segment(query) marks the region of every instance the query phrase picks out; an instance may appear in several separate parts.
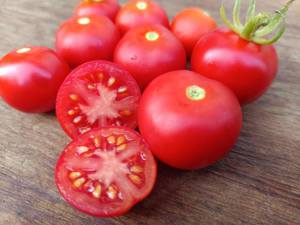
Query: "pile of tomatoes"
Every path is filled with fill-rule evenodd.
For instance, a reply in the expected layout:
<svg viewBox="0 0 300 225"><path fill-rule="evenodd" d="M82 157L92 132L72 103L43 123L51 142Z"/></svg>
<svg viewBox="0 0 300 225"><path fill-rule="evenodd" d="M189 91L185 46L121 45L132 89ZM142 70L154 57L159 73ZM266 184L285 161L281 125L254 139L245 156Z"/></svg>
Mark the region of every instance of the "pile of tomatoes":
<svg viewBox="0 0 300 225"><path fill-rule="evenodd" d="M161 6L151 0L132 0L121 7L117 0L85 0L76 7L74 15L59 27L56 37L56 51L43 47L31 46L17 49L4 56L0 62L0 94L3 100L13 107L23 112L34 113L46 112L55 109L58 120L65 131L73 140L63 151L56 166L55 177L57 186L61 194L71 205L88 214L101 217L109 217L123 215L134 205L149 195L155 183L157 172L155 157L161 161L175 168L187 170L204 168L223 158L237 141L242 125L242 115L241 106L257 99L268 89L276 75L278 68L278 60L276 51L272 44L282 35L283 20L291 1L275 14L255 14L255 1L251 1L245 26L239 19L240 0L235 1L233 22L227 20L223 6L220 14L229 28L218 28L214 19L205 11L199 8L185 9L175 16L170 26L167 14ZM266 39L264 35L269 35L276 28L280 29L273 39ZM191 58L191 71L187 70L187 62Z"/></svg>

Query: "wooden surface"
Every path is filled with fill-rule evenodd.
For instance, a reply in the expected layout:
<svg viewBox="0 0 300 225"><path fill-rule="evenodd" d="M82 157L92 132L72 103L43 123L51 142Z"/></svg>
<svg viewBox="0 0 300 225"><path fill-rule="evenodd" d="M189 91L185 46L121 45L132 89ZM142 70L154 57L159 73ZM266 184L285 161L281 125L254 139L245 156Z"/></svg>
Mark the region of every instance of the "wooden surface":
<svg viewBox="0 0 300 225"><path fill-rule="evenodd" d="M73 209L62 200L58 193L53 180L53 170L59 153L69 141L58 124L53 114L35 115L27 115L17 112L0 101L0 225L84 225L112 224L147 225L209 225L220 224L267 225L300 224L300 63L300 25L299 21L300 9L300 2L296 1L289 13L287 34L277 45L281 61L281 68L277 79L268 93L256 103L244 108L244 126L241 137L237 145L226 159L207 169L200 171L186 172L176 171L160 164L156 188L149 198L137 206L127 215L121 218L104 220L86 216ZM53 46L54 34L58 25L69 16L77 0L20 0L14 1L0 0L0 51L1 55L12 49L27 44ZM183 7L198 5L206 8L218 19L219 0L165 0L161 2L171 17ZM275 1L259 1L259 8L274 10L284 2L283 0ZM233 1L227 0L228 5Z"/></svg>

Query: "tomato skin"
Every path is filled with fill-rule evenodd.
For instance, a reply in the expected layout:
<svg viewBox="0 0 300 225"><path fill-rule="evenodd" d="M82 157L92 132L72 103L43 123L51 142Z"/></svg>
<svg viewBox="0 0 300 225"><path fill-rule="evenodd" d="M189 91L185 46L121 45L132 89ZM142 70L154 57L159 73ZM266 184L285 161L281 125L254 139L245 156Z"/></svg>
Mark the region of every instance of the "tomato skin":
<svg viewBox="0 0 300 225"><path fill-rule="evenodd" d="M219 82L205 78L198 74L190 71L174 71L160 76L150 83L143 95L139 106L138 119L139 126L141 133L148 143L154 155L163 162L173 167L186 170L203 168L208 166L223 158L237 141L242 124L242 113L238 101L232 92L226 87ZM207 91L204 99L197 101L190 100L186 94L186 88L195 85L202 88Z"/></svg>
<svg viewBox="0 0 300 225"><path fill-rule="evenodd" d="M212 79L219 81L231 88L238 98L242 105L254 102L256 100L265 93L276 76L278 69L278 57L275 48L271 45L263 46L244 40L234 33L226 28L222 28L206 35L200 39L195 48L191 59L192 70Z"/></svg>
<svg viewBox="0 0 300 225"><path fill-rule="evenodd" d="M56 95L61 84L70 71L70 69L65 61L61 58L51 49L44 47L26 47L28 48L18 49L13 51L4 56L0 61L0 96L12 107L20 111L28 113L40 113L54 110ZM26 50L23 52L18 53L18 51Z"/></svg>
<svg viewBox="0 0 300 225"><path fill-rule="evenodd" d="M104 0L99 2L95 1L90 3L83 1L82 2L78 4L74 11L74 15L75 17L94 16L105 16L109 18L113 21L115 18L120 8L120 6L118 0Z"/></svg>
<svg viewBox="0 0 300 225"><path fill-rule="evenodd" d="M136 131L123 127L105 127L101 128L95 129L79 137L71 142L62 152L57 162L55 170L55 182L59 192L64 199L75 208L85 213L96 217L107 218L121 216L127 213L132 207L146 198L150 194L154 187L157 176L157 164L147 144L141 136ZM68 176L68 172L66 167L64 164L69 161L76 153L74 151L75 147L86 145L87 141L91 137L98 137L102 134L108 135L111 134L117 134L124 135L131 140L141 144L144 148L138 149L145 154L145 160L144 171L146 178L143 185L140 189L135 189L135 192L130 192L130 196L124 194L122 202L103 203L89 195L87 195L80 190L75 190ZM130 187L119 187L125 191ZM91 159L95 162L96 158L92 155ZM78 164L78 168L82 165ZM114 175L115 180L117 175ZM82 160L86 160L86 158Z"/></svg>
<svg viewBox="0 0 300 225"><path fill-rule="evenodd" d="M156 3L150 0L131 0L121 8L121 9L117 15L116 20L116 26L118 27L122 34L124 34L131 29L140 26L152 24L159 24L169 28L169 22L168 17L166 13L162 7ZM137 6L138 3L142 3L146 4L146 8L144 9L139 9Z"/></svg>
<svg viewBox="0 0 300 225"><path fill-rule="evenodd" d="M142 90L156 77L162 74L170 71L184 69L186 66L186 56L184 48L177 38L167 29L160 25L147 25L132 30L127 33L119 43L116 48L114 56L114 61L132 74L135 79L136 79ZM159 34L159 38L155 41L150 41L145 38L145 35L149 32L155 32Z"/></svg>
<svg viewBox="0 0 300 225"><path fill-rule="evenodd" d="M202 35L212 31L217 27L216 21L211 17L206 12L199 8L187 8L182 11L175 16L171 24L171 30L175 35L183 44L189 57L191 56L193 49Z"/></svg>
<svg viewBox="0 0 300 225"><path fill-rule="evenodd" d="M56 36L56 47L58 52L69 64L73 68L74 68L86 62L94 60L112 60L113 56L113 52L120 38L120 34L115 26L107 17L100 16L94 17L82 17L72 18L66 21L59 29Z"/></svg>

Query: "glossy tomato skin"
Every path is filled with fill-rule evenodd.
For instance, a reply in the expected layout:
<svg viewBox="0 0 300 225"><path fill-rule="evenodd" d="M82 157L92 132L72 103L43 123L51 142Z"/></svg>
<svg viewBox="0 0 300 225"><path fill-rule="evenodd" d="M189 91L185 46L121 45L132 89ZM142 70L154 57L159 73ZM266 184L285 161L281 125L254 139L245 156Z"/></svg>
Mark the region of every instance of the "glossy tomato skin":
<svg viewBox="0 0 300 225"><path fill-rule="evenodd" d="M59 29L56 36L56 47L58 52L69 64L73 68L74 68L86 62L94 60L112 60L113 56L113 52L120 38L120 34L115 26L107 17L101 16L94 16L92 17L80 17L72 18L66 21Z"/></svg>
<svg viewBox="0 0 300 225"><path fill-rule="evenodd" d="M128 128L122 127L103 127L82 135L70 143L61 154L58 160L55 171L55 182L62 197L75 208L87 214L97 217L105 218L121 216L125 214L135 205L146 198L150 194L154 187L157 175L157 164L147 144L140 134ZM103 163L99 156L99 152L106 153L116 151L118 139L117 137L124 137L129 147L124 149L123 152L130 151L124 160L116 161L119 157L122 157L122 153L118 152L113 155L107 155L109 158L102 157L103 161L107 159L107 164ZM141 177L143 183L135 184L129 180L125 173ZM95 187L86 189L85 186L90 182L95 186L97 183L101 185L101 190L100 195L94 195ZM117 189L117 193L113 199L109 198L108 193L110 184ZM85 178L85 182L80 183L80 186L75 186L76 179ZM72 177L70 173L79 171L82 173L78 176ZM122 162L125 166L114 167L116 162ZM83 147L88 147L87 152L77 151ZM116 137L116 144L109 141L111 137ZM136 189L134 185L139 185ZM128 171L124 172L128 167ZM93 178L88 176L96 176ZM101 177L96 180L99 175ZM93 170L90 168L97 168Z"/></svg>
<svg viewBox="0 0 300 225"><path fill-rule="evenodd" d="M114 55L114 61L130 72L137 81L141 88L144 89L153 79L162 74L170 71L184 69L186 66L186 54L183 46L177 38L166 28L160 25L147 25L129 31L121 40L117 46ZM147 34L153 34L148 36L150 36L150 40L147 39Z"/></svg>
<svg viewBox="0 0 300 225"><path fill-rule="evenodd" d="M95 0L90 2L82 1L82 2L78 4L74 11L74 15L75 17L96 16L105 16L109 18L110 18L113 22L120 8L120 6L118 0L109 0L95 1Z"/></svg>
<svg viewBox="0 0 300 225"><path fill-rule="evenodd" d="M154 155L163 162L173 167L186 170L203 168L208 166L223 158L237 141L242 124L242 113L238 101L230 89L229 89L219 82L208 79L196 73L189 71L174 71L158 77L149 85L143 94L139 108L138 119L139 126L141 133L148 143ZM196 87L199 95L195 95L196 100L188 96L188 90Z"/></svg>
<svg viewBox="0 0 300 225"><path fill-rule="evenodd" d="M123 6L117 15L115 23L123 35L124 34L131 29L140 26L152 24L159 24L169 28L169 22L168 17L166 13L162 7L156 3L150 0L132 0Z"/></svg>
<svg viewBox="0 0 300 225"><path fill-rule="evenodd" d="M192 70L197 72L207 77L221 82L233 90L242 105L251 103L263 95L270 86L276 76L278 69L278 57L275 49L272 45L262 46L242 39L236 34L226 28L221 28L206 35L200 39L195 48L191 59Z"/></svg>
<svg viewBox="0 0 300 225"><path fill-rule="evenodd" d="M0 96L11 106L20 111L30 113L39 113L46 112L54 110L56 95L61 84L70 71L70 69L66 62L51 49L44 47L27 47L25 48L17 49L4 56L0 61Z"/></svg>
<svg viewBox="0 0 300 225"><path fill-rule="evenodd" d="M204 11L200 8L187 8L182 11L175 16L171 24L171 30L175 35L183 44L189 57L191 56L193 49L197 43L201 36L214 30L217 26L216 22L208 13Z"/></svg>

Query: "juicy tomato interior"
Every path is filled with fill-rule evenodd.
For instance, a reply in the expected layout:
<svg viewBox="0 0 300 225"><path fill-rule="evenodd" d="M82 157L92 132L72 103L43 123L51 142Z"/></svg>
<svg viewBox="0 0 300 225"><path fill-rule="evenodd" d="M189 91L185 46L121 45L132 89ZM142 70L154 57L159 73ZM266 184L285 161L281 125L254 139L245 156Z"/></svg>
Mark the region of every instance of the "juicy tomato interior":
<svg viewBox="0 0 300 225"><path fill-rule="evenodd" d="M63 197L72 205L78 209L93 216L106 217L118 216L127 212L132 206L146 197L152 191L156 178L157 169L155 161L148 147L138 133L127 128L109 127L94 130L73 141L64 151L60 157L56 169L56 183L59 190Z"/></svg>
<svg viewBox="0 0 300 225"><path fill-rule="evenodd" d="M117 126L126 126L132 128L136 128L137 124L136 114L138 103L141 95L140 90L136 82L129 73L121 69L113 63L102 61L94 61L86 64L79 67L69 75L61 87L58 94L56 107L58 119L68 135L74 138L79 135L87 132L94 128L112 125Z"/></svg>

